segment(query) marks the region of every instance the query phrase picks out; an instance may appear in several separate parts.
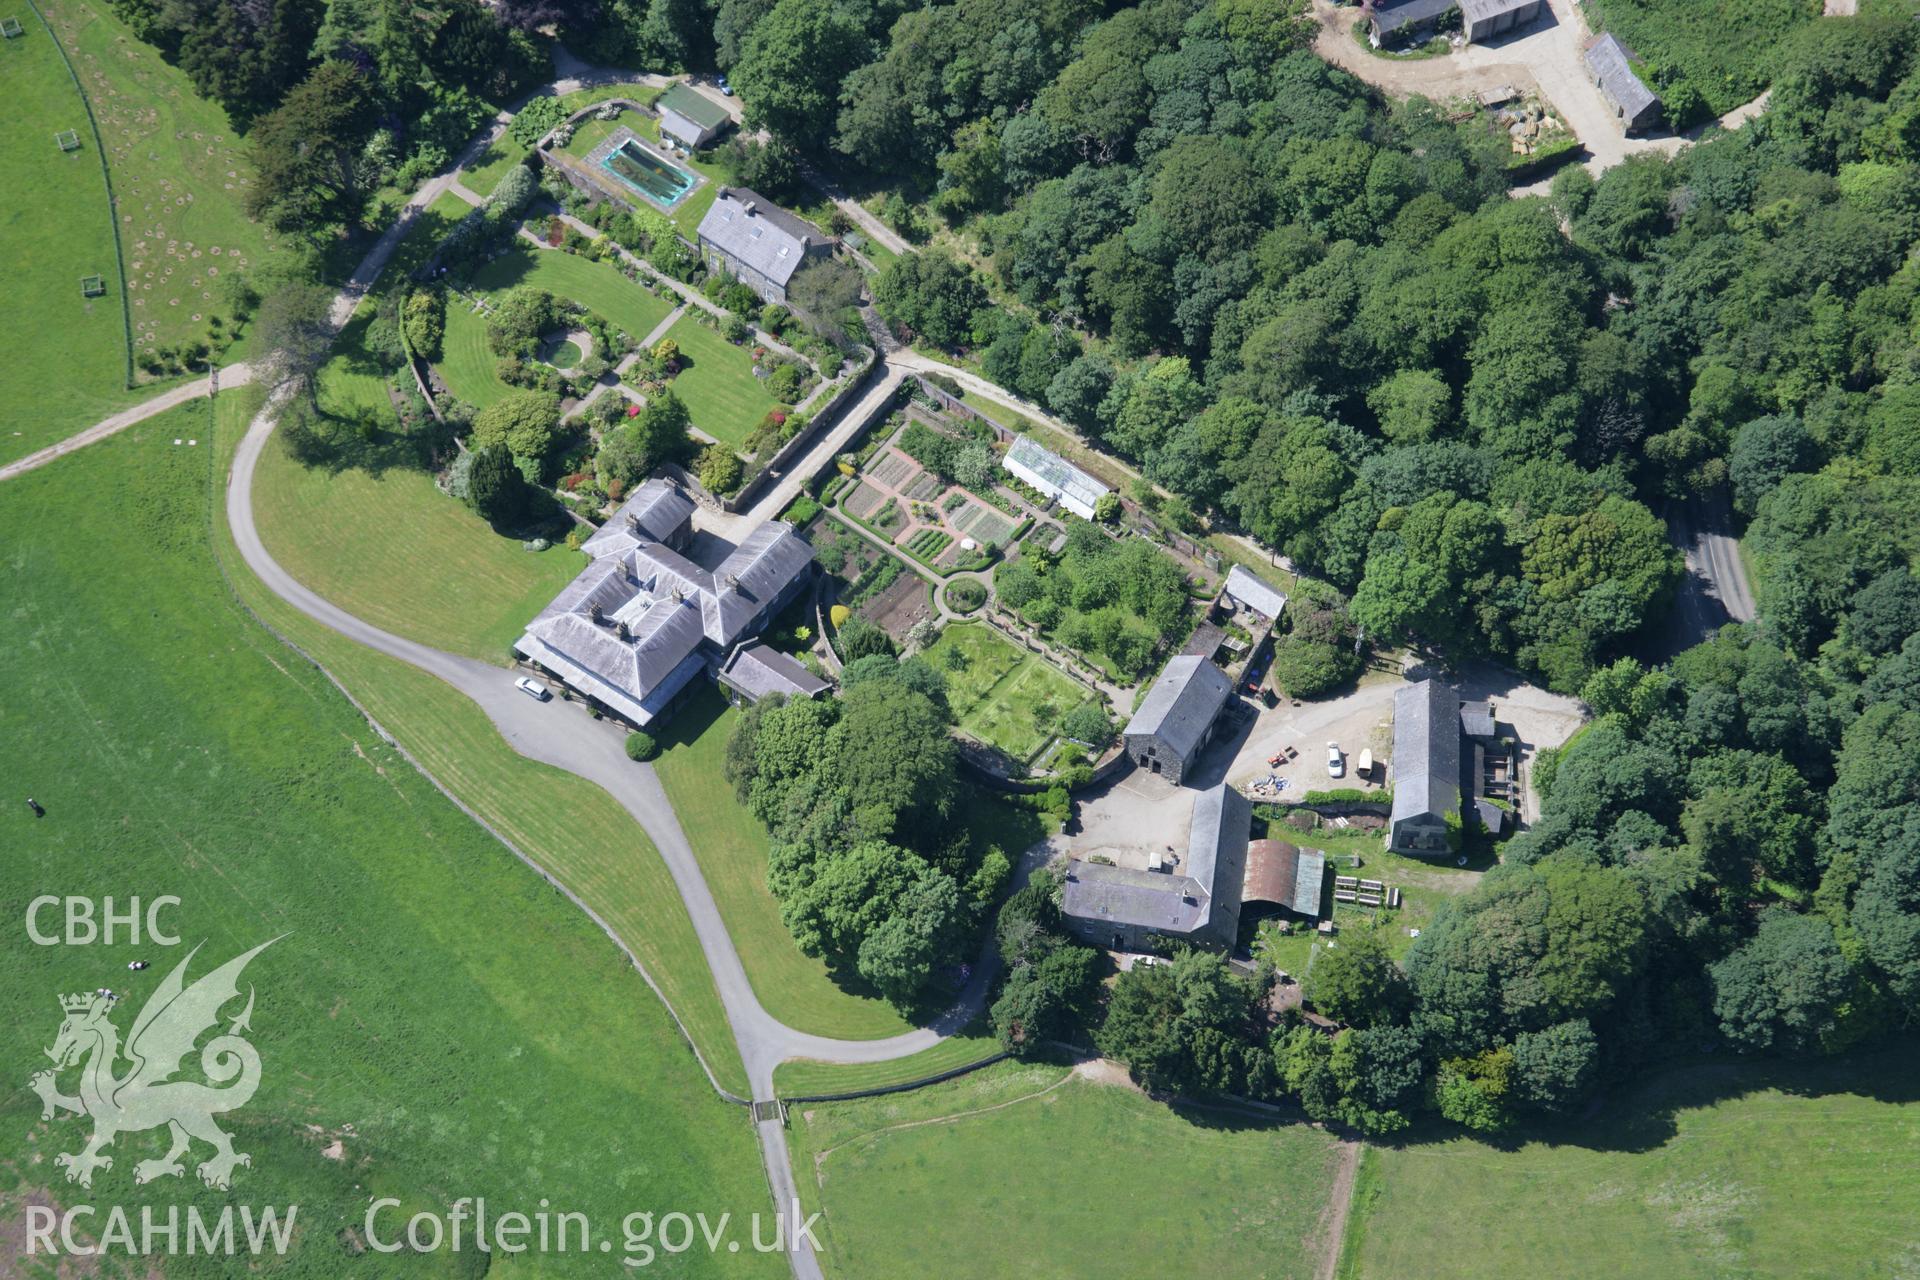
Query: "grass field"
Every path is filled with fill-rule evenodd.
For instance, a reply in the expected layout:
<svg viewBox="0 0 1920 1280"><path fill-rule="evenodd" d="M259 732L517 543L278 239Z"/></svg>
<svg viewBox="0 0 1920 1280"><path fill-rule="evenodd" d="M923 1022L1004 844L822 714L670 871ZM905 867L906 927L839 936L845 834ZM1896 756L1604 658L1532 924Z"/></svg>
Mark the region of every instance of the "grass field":
<svg viewBox="0 0 1920 1280"><path fill-rule="evenodd" d="M1524 1135L1507 1150L1459 1138L1369 1151L1355 1197L1340 1273L1349 1280L1396 1280L1409 1275L1480 1280L1546 1276L1567 1280L1706 1280L1711 1277L1907 1277L1920 1257L1920 1078L1913 1073L1913 1044L1875 1053L1816 1063L1710 1062L1665 1072L1613 1096L1596 1116L1548 1134Z"/></svg>
<svg viewBox="0 0 1920 1280"><path fill-rule="evenodd" d="M474 274L473 285L481 293L498 293L520 285L532 285L577 302L617 326L637 342L643 339L673 311L676 302L656 295L627 279L614 265L559 251L525 247L503 254Z"/></svg>
<svg viewBox="0 0 1920 1280"><path fill-rule="evenodd" d="M529 760L513 752L481 710L459 691L416 669L341 638L273 597L239 562L222 524L221 547L242 599L270 623L327 666L422 765L450 787L492 827L582 895L644 961L719 1078L736 1092L745 1093L746 1081L707 966L670 874L630 815L600 788L574 775ZM257 393L223 397L219 406L219 438L224 458L231 454L257 401Z"/></svg>
<svg viewBox="0 0 1920 1280"><path fill-rule="evenodd" d="M0 134L0 168L10 185L6 227L8 304L0 329L8 356L0 365L0 462L9 461L63 438L139 398L126 390L126 333L106 185L81 98L52 38L30 11L23 11L23 36L0 42L0 71L18 112ZM53 141L55 131L74 129L82 139L79 151L63 154ZM108 285L104 297L83 298L80 276L99 274Z"/></svg>
<svg viewBox="0 0 1920 1280"><path fill-rule="evenodd" d="M1615 33L1647 66L1678 71L1703 94L1710 114L1719 117L1755 97L1769 85L1785 37L1799 25L1819 18L1823 0L1727 0L1723 3L1673 3L1669 0L1587 0L1595 29Z"/></svg>
<svg viewBox="0 0 1920 1280"><path fill-rule="evenodd" d="M768 835L738 801L723 776L726 740L738 716L714 688L701 690L673 714L660 737L664 749L656 767L761 1002L786 1024L806 1032L846 1039L882 1038L908 1030L911 1026L883 1000L843 990L830 976L823 962L801 952L781 919L779 906L766 885Z"/></svg>
<svg viewBox="0 0 1920 1280"><path fill-rule="evenodd" d="M1000 1047L983 1020L959 1035L947 1037L931 1048L905 1058L870 1064L839 1064L800 1059L783 1063L775 1070L775 1091L782 1097L812 1094L830 1094L906 1083L945 1071L979 1062L998 1052Z"/></svg>
<svg viewBox="0 0 1920 1280"><path fill-rule="evenodd" d="M921 1090L852 1102L805 1104L792 1111L793 1164L804 1204L822 1212L824 1255L836 1280L914 1275L932 1258L965 1258L967 1275L997 1277L1101 1277L1106 1280L1182 1275L1281 1279L1312 1276L1318 1248L1311 1246L1330 1184L1336 1143L1327 1134L1305 1125L1274 1125L1228 1111L1174 1109L1123 1087L1066 1077L1061 1067L1006 1063Z"/></svg>
<svg viewBox="0 0 1920 1280"><path fill-rule="evenodd" d="M693 425L727 445L740 449L769 410L778 403L754 374L750 351L728 343L718 331L688 316L677 322L666 335L678 343L685 367L670 384L689 409Z"/></svg>
<svg viewBox="0 0 1920 1280"><path fill-rule="evenodd" d="M218 284L223 274L256 270L274 243L270 231L246 218L239 205L252 174L242 141L219 106L197 95L187 75L133 35L104 0L45 0L40 6L59 35L89 96L106 149L120 211L136 348L171 345L208 335L213 314L230 322ZM223 362L245 357L245 336L225 353ZM84 118L69 125L87 134Z"/></svg>
<svg viewBox="0 0 1920 1280"><path fill-rule="evenodd" d="M1015 760L1029 761L1051 741L1060 718L1094 696L1039 657L1023 651L985 625L973 623L949 623L926 656L947 675L950 702L962 731L1000 749ZM951 651L964 657L964 666L952 666ZM1050 714L1038 714L1041 708L1051 708Z"/></svg>
<svg viewBox="0 0 1920 1280"><path fill-rule="evenodd" d="M16 922L0 977L15 1084L1 1104L4 1214L14 1222L24 1196L167 1205L229 1203L187 1174L133 1191L134 1164L165 1149L156 1133L122 1133L90 1195L59 1180L52 1153L78 1149L86 1124L73 1116L41 1123L38 1100L20 1085L60 1024L56 994L108 985L129 995L113 1016L124 1034L145 998L196 943L195 978L249 947L279 937L245 973L255 999L248 1035L265 1064L258 1096L222 1120L252 1164L235 1172L234 1203L299 1205L294 1250L276 1275L338 1276L373 1195L440 1211L465 1194L534 1211L543 1195L612 1232L634 1206L681 1205L740 1215L768 1208L757 1149L740 1110L717 1099L658 1000L596 927L440 796L364 723L323 677L251 620L223 587L208 544L214 459L208 409L196 403L6 484L0 510L9 606L0 621L10 654L9 697L0 703L0 751L17 795L0 810L0 886L14 904L49 890L96 898L179 896L168 918L184 945L33 946ZM676 1273L782 1276L778 1257L698 1253L677 1259ZM374 1268L381 1274L471 1275L469 1254ZM231 1259L171 1256L169 1277L235 1275ZM600 847L602 861L644 863L658 892L658 860L629 840ZM605 1274L607 1261L548 1257L527 1274ZM76 522L71 513L111 488L117 518ZM593 815L574 810L553 825L590 829ZM48 811L37 821L16 797L29 789ZM102 608L102 566L109 567L113 608ZM154 968L130 975L125 963L143 955Z"/></svg>

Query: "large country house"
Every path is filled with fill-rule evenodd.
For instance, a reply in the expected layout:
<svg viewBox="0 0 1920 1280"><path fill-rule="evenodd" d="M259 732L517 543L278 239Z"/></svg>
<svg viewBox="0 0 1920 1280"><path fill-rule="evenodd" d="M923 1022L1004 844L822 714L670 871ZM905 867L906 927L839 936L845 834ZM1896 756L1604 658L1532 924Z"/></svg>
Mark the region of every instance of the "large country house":
<svg viewBox="0 0 1920 1280"><path fill-rule="evenodd" d="M515 647L520 654L608 713L642 729L664 714L698 675L720 678L732 695L753 699L773 693L812 697L825 686L796 664L748 642L809 582L814 567L811 546L782 521L763 523L737 545L692 533L693 502L672 483L655 479L641 486L610 521L582 546L593 561L529 625Z"/></svg>

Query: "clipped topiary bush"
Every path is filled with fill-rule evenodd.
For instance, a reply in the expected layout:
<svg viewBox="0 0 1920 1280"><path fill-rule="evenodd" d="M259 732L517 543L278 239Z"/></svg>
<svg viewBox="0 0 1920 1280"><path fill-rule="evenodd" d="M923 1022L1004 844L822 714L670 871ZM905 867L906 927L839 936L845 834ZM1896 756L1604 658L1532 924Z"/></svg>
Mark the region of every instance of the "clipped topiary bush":
<svg viewBox="0 0 1920 1280"><path fill-rule="evenodd" d="M625 749L629 759L638 762L650 761L659 754L658 742L648 733L641 731L629 733L625 741Z"/></svg>

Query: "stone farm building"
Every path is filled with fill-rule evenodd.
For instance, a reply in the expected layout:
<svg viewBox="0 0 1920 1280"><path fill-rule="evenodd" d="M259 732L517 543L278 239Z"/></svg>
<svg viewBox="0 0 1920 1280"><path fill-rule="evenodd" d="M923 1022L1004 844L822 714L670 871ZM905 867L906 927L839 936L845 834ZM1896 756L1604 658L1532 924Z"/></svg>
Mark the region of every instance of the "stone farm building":
<svg viewBox="0 0 1920 1280"><path fill-rule="evenodd" d="M1125 752L1136 764L1179 784L1211 737L1233 690L1226 673L1202 656L1182 654L1169 660L1124 730Z"/></svg>
<svg viewBox="0 0 1920 1280"><path fill-rule="evenodd" d="M1389 823L1388 847L1402 854L1444 854L1453 850L1452 834L1464 828L1463 795L1474 800L1472 819L1497 835L1506 825L1507 811L1487 797L1493 775L1504 776L1505 755L1490 706L1485 703L1463 703L1454 688L1433 679L1401 687L1395 696L1392 772L1393 799Z"/></svg>
<svg viewBox="0 0 1920 1280"><path fill-rule="evenodd" d="M1098 500L1113 489L1102 481L1043 447L1030 436L1017 436L1001 460L1003 467L1017 478L1048 497L1057 501L1067 510L1084 519L1093 520Z"/></svg>
<svg viewBox="0 0 1920 1280"><path fill-rule="evenodd" d="M1587 68L1609 106L1621 120L1626 133L1633 134L1658 126L1663 111L1660 101L1632 69L1629 52L1614 35L1605 34L1590 42L1585 55Z"/></svg>
<svg viewBox="0 0 1920 1280"><path fill-rule="evenodd" d="M1157 870L1123 867L1075 859L1070 862L1062 897L1062 917L1069 930L1092 945L1120 950L1145 950L1155 937L1215 950L1232 950L1237 938L1252 813L1251 801L1224 783L1196 796L1186 851Z"/></svg>
<svg viewBox="0 0 1920 1280"><path fill-rule="evenodd" d="M1271 621L1278 621L1287 602L1287 595L1240 565L1236 564L1230 568L1224 584L1224 598Z"/></svg>
<svg viewBox="0 0 1920 1280"><path fill-rule="evenodd" d="M675 485L657 478L642 485L611 520L583 544L591 562L529 625L515 647L521 655L600 708L637 728L646 728L669 709L697 675L719 678L731 695L752 700L773 692L811 697L825 686L796 664L749 642L810 580L813 570L812 547L785 523L771 520L755 529L737 545L693 535L691 524L695 504Z"/></svg>
<svg viewBox="0 0 1920 1280"><path fill-rule="evenodd" d="M1374 8L1369 19L1370 42L1376 47L1398 43L1436 29L1449 15L1458 14L1462 32L1469 43L1484 41L1530 23L1539 16L1545 0L1403 0L1396 4L1383 4Z"/></svg>
<svg viewBox="0 0 1920 1280"><path fill-rule="evenodd" d="M745 283L768 302L785 302L791 277L808 261L832 255L834 241L818 229L748 189L722 187L697 228L700 255L710 270L727 274Z"/></svg>
<svg viewBox="0 0 1920 1280"><path fill-rule="evenodd" d="M689 150L696 150L707 145L731 123L731 117L723 107L682 81L667 89L655 103L662 134L680 143Z"/></svg>

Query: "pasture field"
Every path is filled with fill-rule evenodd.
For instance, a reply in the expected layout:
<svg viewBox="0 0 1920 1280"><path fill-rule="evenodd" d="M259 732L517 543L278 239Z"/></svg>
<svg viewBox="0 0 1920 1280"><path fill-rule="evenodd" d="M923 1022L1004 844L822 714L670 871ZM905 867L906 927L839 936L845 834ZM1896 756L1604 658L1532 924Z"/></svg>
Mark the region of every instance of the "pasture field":
<svg viewBox="0 0 1920 1280"><path fill-rule="evenodd" d="M907 1031L911 1026L882 999L848 991L837 984L822 961L801 952L781 918L779 905L767 887L768 833L738 800L723 774L727 739L739 715L714 688L702 688L677 709L658 735L664 749L655 766L738 949L750 981L762 1003L786 1024L810 1033L848 1039L877 1039Z"/></svg>
<svg viewBox="0 0 1920 1280"><path fill-rule="evenodd" d="M750 351L729 343L717 330L688 316L675 323L666 335L678 343L685 368L669 383L687 406L694 426L736 450L741 449L767 412L779 404L754 373Z"/></svg>
<svg viewBox="0 0 1920 1280"><path fill-rule="evenodd" d="M521 757L507 745L486 715L464 695L433 677L339 637L272 596L239 561L225 529L221 507L220 550L241 598L265 620L327 667L408 751L490 825L589 902L646 965L721 1082L738 1094L747 1091L745 1076L700 947L670 876L650 842L628 813L601 789L581 778ZM222 460L229 458L258 402L257 390L223 397L217 407Z"/></svg>
<svg viewBox="0 0 1920 1280"><path fill-rule="evenodd" d="M52 1155L79 1149L87 1124L73 1115L42 1123L39 1100L19 1085L60 1024L59 993L110 986L126 995L113 1017L124 1035L147 996L197 943L192 977L275 937L244 975L255 996L249 1035L264 1063L258 1095L222 1120L252 1163L234 1172L235 1202L299 1206L293 1248L275 1274L331 1277L349 1270L372 1195L443 1213L461 1195L534 1209L542 1195L610 1230L636 1205L687 1204L744 1214L769 1207L756 1144L739 1110L716 1097L661 1004L601 931L446 800L373 731L327 681L243 612L223 583L210 546L212 480L221 470L207 406L194 403L6 484L0 513L9 605L0 623L10 654L9 697L0 702L0 749L16 794L0 811L0 886L18 904L39 893L181 899L166 919L183 945L32 946L16 919L0 980L15 1085L0 1104L7 1169L0 1213L17 1222L23 1200L219 1207L192 1170L133 1191L134 1165L165 1150L163 1134L122 1133L89 1193L60 1181ZM696 1253L676 1259L678 1274L780 1276L779 1257ZM410 1259L405 1274L469 1275L472 1252ZM168 1277L234 1275L230 1258L168 1257ZM530 1275L605 1274L599 1257L545 1257ZM75 522L71 514L111 487L117 518ZM598 850L604 861L659 864L631 839ZM101 566L112 566L112 608L102 608ZM17 798L29 790L47 809L38 821ZM576 800L540 784L541 807ZM564 826L592 824L576 809Z"/></svg>
<svg viewBox="0 0 1920 1280"><path fill-rule="evenodd" d="M1491 1280L1548 1275L1570 1280L1706 1280L1710 1277L1902 1277L1912 1274L1920 1235L1920 1090L1908 1045L1815 1062L1710 1061L1661 1072L1618 1093L1590 1117L1494 1147L1465 1138L1369 1149L1358 1180L1340 1269L1346 1280L1414 1276Z"/></svg>
<svg viewBox="0 0 1920 1280"><path fill-rule="evenodd" d="M105 179L81 97L47 28L28 10L22 13L23 36L0 42L0 69L15 107L7 128L0 131L0 173L7 175L10 189L6 227L8 306L0 328L7 355L0 363L0 462L10 461L59 440L140 398L125 390L127 351L123 301ZM102 276L107 292L96 298L82 297L81 276ZM54 143L55 132L71 129L80 136L79 149L65 153Z"/></svg>
<svg viewBox="0 0 1920 1280"><path fill-rule="evenodd" d="M677 301L660 297L627 279L614 265L563 252L534 248L521 241L519 246L486 264L472 277L475 289L484 294L497 294L519 285L531 285L581 304L624 331L638 343L673 312Z"/></svg>
<svg viewBox="0 0 1920 1280"><path fill-rule="evenodd" d="M1822 13L1822 0L1725 0L1716 4L1674 3L1669 0L1587 0L1595 29L1614 33L1647 67L1680 72L1705 98L1709 115L1720 116L1753 99L1769 85L1785 38L1799 25L1816 20Z"/></svg>
<svg viewBox="0 0 1920 1280"><path fill-rule="evenodd" d="M244 216L240 203L252 177L243 142L220 106L197 95L187 75L134 35L104 0L45 0L39 6L59 36L88 95L105 147L118 204L131 303L135 354L233 330L220 285L223 275L256 271L275 244L273 233ZM247 355L244 331L219 359L225 364ZM86 136L85 121L73 123Z"/></svg>
<svg viewBox="0 0 1920 1280"><path fill-rule="evenodd" d="M835 1280L912 1275L930 1258L965 1257L970 1274L997 1277L1094 1277L1151 1280L1174 1274L1216 1277L1310 1278L1324 1243L1318 1236L1338 1146L1332 1136L1304 1124L1277 1123L1235 1111L1166 1106L1125 1087L1071 1076L1061 1066L1004 1063L913 1092L847 1102L799 1104L790 1114L794 1169L804 1204L824 1214L818 1235Z"/></svg>
<svg viewBox="0 0 1920 1280"><path fill-rule="evenodd" d="M1054 737L1059 719L1094 696L1038 656L1026 653L985 625L974 623L949 623L925 656L947 675L950 702L962 731L1000 749L1015 760L1030 761Z"/></svg>

